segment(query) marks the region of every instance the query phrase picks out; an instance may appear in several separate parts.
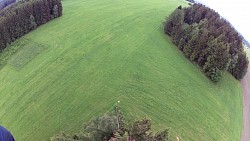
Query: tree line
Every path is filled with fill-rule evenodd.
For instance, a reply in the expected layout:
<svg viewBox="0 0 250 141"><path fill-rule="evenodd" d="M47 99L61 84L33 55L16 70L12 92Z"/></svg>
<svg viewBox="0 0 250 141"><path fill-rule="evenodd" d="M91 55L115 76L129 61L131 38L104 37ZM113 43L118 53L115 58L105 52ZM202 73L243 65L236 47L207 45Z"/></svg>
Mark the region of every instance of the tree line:
<svg viewBox="0 0 250 141"><path fill-rule="evenodd" d="M20 0L15 3L1 10L0 11L0 50L2 51L9 44L20 37L41 25L44 24L53 19L61 16L62 14L62 7L61 0Z"/></svg>
<svg viewBox="0 0 250 141"><path fill-rule="evenodd" d="M235 78L239 80L243 78L247 71L248 65L248 59L244 50L242 42L242 38L236 30L224 19L215 11L201 4L194 4L189 7L183 8L180 5L167 19L164 28L165 33L171 37L173 42L184 54L189 60L197 64L202 70L212 81L216 82L220 80L222 76L223 72L228 72L232 74Z"/></svg>
<svg viewBox="0 0 250 141"><path fill-rule="evenodd" d="M0 0L0 10L6 7L11 4L16 2L16 0L1 0L3 1Z"/></svg>
<svg viewBox="0 0 250 141"><path fill-rule="evenodd" d="M84 125L83 129L78 133L74 134L70 134L62 132L53 136L50 141L165 141L169 139L169 129L164 130L160 132L158 132L154 134L151 130L151 120L147 119L138 120L131 123L126 123L120 106L116 105L115 105L113 109L111 111L104 114L100 116L93 118L91 121Z"/></svg>

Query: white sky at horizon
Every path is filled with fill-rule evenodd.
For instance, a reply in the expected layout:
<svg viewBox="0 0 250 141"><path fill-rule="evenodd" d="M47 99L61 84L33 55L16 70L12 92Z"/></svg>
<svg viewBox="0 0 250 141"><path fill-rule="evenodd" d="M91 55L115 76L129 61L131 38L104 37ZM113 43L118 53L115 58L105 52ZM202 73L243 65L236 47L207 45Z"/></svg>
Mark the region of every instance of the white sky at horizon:
<svg viewBox="0 0 250 141"><path fill-rule="evenodd" d="M228 20L244 37L249 43L250 41L250 1L248 0L194 0L196 1L206 5L211 8L218 12L221 16Z"/></svg>

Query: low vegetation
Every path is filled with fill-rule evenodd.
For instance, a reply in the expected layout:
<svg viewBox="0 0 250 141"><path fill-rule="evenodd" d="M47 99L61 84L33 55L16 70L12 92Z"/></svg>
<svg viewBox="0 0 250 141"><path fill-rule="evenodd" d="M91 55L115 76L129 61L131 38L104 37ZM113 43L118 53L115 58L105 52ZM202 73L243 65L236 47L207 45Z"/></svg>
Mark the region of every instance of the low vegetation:
<svg viewBox="0 0 250 141"><path fill-rule="evenodd" d="M246 73L248 66L248 60L242 44L242 38L232 26L217 13L215 11L200 4L195 4L191 6L186 8L178 7L168 18L165 25L165 33L170 35L174 43L184 54L188 58L192 61L199 65L203 71L212 81L217 82L221 79L222 73L227 71L233 75L237 79L241 80Z"/></svg>
<svg viewBox="0 0 250 141"><path fill-rule="evenodd" d="M1 10L0 11L0 43L0 51L1 51L6 48L7 45L24 35L30 31L35 29L36 27L46 23L52 19L56 18L62 15L62 7L61 0L19 0L19 1Z"/></svg>
<svg viewBox="0 0 250 141"><path fill-rule="evenodd" d="M148 119L139 120L132 123L126 125L123 114L120 107L116 104L111 112L106 113L101 116L93 118L90 122L86 124L81 132L77 134L70 135L63 132L60 133L51 138L51 141L108 141L106 140L113 141L164 141L168 140L169 130L170 129L167 129L161 132L157 132L155 135L151 130L151 121Z"/></svg>

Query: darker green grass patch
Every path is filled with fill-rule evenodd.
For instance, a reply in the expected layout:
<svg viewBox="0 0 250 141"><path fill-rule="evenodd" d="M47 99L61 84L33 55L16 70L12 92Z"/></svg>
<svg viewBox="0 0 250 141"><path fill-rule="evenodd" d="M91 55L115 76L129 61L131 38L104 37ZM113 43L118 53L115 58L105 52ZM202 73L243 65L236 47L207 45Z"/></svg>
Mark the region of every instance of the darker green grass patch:
<svg viewBox="0 0 250 141"><path fill-rule="evenodd" d="M19 70L21 69L33 59L42 52L48 48L46 46L35 42L30 40L31 41L26 40L25 42L26 42L24 46L12 57L11 58L8 62L8 64L9 64L15 68L15 69Z"/></svg>
<svg viewBox="0 0 250 141"><path fill-rule="evenodd" d="M3 50L0 54L0 69L4 67L7 63L10 58L20 49L27 44L27 40L17 40L14 42L9 46Z"/></svg>

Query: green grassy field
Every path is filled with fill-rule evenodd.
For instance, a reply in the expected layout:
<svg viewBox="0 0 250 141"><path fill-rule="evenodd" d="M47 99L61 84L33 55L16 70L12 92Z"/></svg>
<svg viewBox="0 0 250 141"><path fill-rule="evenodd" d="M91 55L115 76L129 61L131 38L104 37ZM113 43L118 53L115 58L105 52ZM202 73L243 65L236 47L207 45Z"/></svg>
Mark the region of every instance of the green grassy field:
<svg viewBox="0 0 250 141"><path fill-rule="evenodd" d="M167 127L171 128L171 139L175 140L177 135L182 141L213 141L235 141L240 140L242 125L242 95L240 83L226 73L222 81L217 84L210 82L195 65L191 64L171 42L169 38L163 33L163 27L162 23L167 15L183 2L175 0L125 0L121 1L115 0L63 0L64 15L60 18L54 20L23 37L19 41L24 43L18 51L7 52L5 65L0 71L0 123L10 129L18 141L48 141L50 137L62 130L69 132L77 132L83 123L89 120L94 116L102 114L107 111L119 100L126 116L127 120L143 118L149 118L153 120L154 129L159 130ZM19 43L11 48L18 48ZM30 50L33 46L35 49Z"/></svg>

